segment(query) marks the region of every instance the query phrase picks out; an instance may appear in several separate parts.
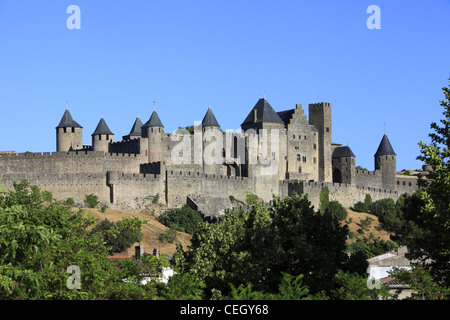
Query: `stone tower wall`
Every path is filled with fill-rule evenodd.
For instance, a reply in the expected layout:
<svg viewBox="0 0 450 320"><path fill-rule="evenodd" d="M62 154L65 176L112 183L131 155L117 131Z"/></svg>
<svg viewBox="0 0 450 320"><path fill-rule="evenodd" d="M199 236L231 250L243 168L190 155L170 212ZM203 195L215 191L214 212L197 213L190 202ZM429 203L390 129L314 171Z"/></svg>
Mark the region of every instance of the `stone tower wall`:
<svg viewBox="0 0 450 320"><path fill-rule="evenodd" d="M331 170L332 166L331 137L332 132L331 113L331 103L322 102L324 103L309 104L309 123L317 128L319 132L318 146L319 150L319 181L332 182L332 174Z"/></svg>

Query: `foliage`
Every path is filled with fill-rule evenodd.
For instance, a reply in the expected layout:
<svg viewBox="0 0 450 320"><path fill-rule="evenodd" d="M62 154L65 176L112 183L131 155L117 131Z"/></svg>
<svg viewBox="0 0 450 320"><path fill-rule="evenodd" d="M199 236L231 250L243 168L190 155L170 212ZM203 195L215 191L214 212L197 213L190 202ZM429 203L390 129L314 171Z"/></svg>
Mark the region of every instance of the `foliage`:
<svg viewBox="0 0 450 320"><path fill-rule="evenodd" d="M348 214L346 209L337 201L330 201L326 209L327 212L333 217L340 221L346 219L346 218Z"/></svg>
<svg viewBox="0 0 450 320"><path fill-rule="evenodd" d="M203 223L203 219L199 212L195 211L187 205L180 209L176 208L167 210L158 217L158 221L167 227L175 230L192 234L197 230L198 224Z"/></svg>
<svg viewBox="0 0 450 320"><path fill-rule="evenodd" d="M256 205L251 211L231 210L216 224L201 224L192 238L189 251L183 252L179 245L173 260L181 272L188 272L198 280L206 284L208 297L215 289L225 295L230 294L230 285L237 289L241 285L252 284L252 289L267 294L275 294L283 278L283 273L290 274L304 275L303 282L314 294L331 287L334 273L347 261L345 242L348 231L347 227L341 227L338 221L327 212L322 214L314 211L306 196L302 197L295 195L284 199L275 197L273 211L260 204Z"/></svg>
<svg viewBox="0 0 450 320"><path fill-rule="evenodd" d="M259 197L256 195L252 193L247 193L246 198L246 203L249 205L256 205L258 203Z"/></svg>
<svg viewBox="0 0 450 320"><path fill-rule="evenodd" d="M70 197L68 198L64 201L63 200L63 204L69 206L73 206L74 204L74 199Z"/></svg>
<svg viewBox="0 0 450 320"><path fill-rule="evenodd" d="M92 229L91 233L100 233L110 254L122 252L132 246L136 242L141 241L143 235L141 229L142 224L147 222L137 217L132 218L123 218L122 220L115 223L106 219L100 222Z"/></svg>
<svg viewBox="0 0 450 320"><path fill-rule="evenodd" d="M431 123L431 128L433 132L429 134L431 141L428 145L421 140L419 144L421 154L417 158L432 167L426 179L420 177L419 182L419 186L423 188L422 197L424 204L418 218L418 224L420 225L422 233L409 241L409 254L411 258L419 259L423 265L427 259L431 259L430 273L434 281L450 286L450 174L450 86L443 89L445 100L440 101L440 105L444 109L443 116L439 124L435 122Z"/></svg>
<svg viewBox="0 0 450 320"><path fill-rule="evenodd" d="M202 282L196 281L193 276L187 273L181 274L177 273L169 279L167 286L163 284L159 285L159 293L158 295L160 299L173 300L199 300L204 299L204 292L205 284Z"/></svg>
<svg viewBox="0 0 450 320"><path fill-rule="evenodd" d="M335 282L336 287L332 290L330 295L332 299L339 300L378 300L379 295L381 298L386 299L390 296L388 289L384 286L380 286L380 289L370 289L367 285L367 277L362 276L355 273L350 273L339 270L335 277Z"/></svg>
<svg viewBox="0 0 450 320"><path fill-rule="evenodd" d="M408 270L396 268L390 272L390 276L394 277L399 280L402 284L407 285L412 291L411 296L405 299L412 300L450 300L450 288L440 285L433 281L433 277L432 277L428 268L424 268L413 265L411 270Z"/></svg>
<svg viewBox="0 0 450 320"><path fill-rule="evenodd" d="M73 212L60 202L54 201L44 206L41 192L37 187L29 185L28 181L23 181L14 184L14 191L0 190L0 299L106 299L153 299L156 293L156 285L143 286L137 283L126 283L122 281L126 276L116 262L106 258L109 253L103 242L102 235L87 230L97 222L93 217L85 216L84 211ZM67 272L68 266L78 266L80 270L80 289L69 289L67 283L71 274ZM152 269L152 273L159 274L158 267ZM116 230L111 230L111 236L116 235Z"/></svg>
<svg viewBox="0 0 450 320"><path fill-rule="evenodd" d="M85 195L85 199L84 202L88 208L96 208L99 203L99 201L97 196L93 194L88 194L90 195Z"/></svg>
<svg viewBox="0 0 450 320"><path fill-rule="evenodd" d="M175 229L169 228L164 233L160 234L160 241L163 243L167 241L169 243L173 243L177 236L177 232Z"/></svg>
<svg viewBox="0 0 450 320"><path fill-rule="evenodd" d="M319 198L319 208L320 212L325 212L325 211L329 204L329 191L328 187L323 187L321 190Z"/></svg>

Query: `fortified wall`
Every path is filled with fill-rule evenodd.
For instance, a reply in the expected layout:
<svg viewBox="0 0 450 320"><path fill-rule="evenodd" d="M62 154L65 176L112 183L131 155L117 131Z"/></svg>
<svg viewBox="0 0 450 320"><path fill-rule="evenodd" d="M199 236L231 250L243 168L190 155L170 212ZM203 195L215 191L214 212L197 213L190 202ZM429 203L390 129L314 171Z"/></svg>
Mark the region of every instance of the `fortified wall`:
<svg viewBox="0 0 450 320"><path fill-rule="evenodd" d="M311 204L317 209L319 208L320 199L320 195L322 188L327 187L329 190L329 201L338 201L345 207L351 207L356 203L360 201L364 201L366 194L370 195L373 201L380 200L386 198L391 198L395 201L399 198L399 193L395 190L383 189L379 188L359 186L348 184L321 182L308 182L302 181L293 183L288 181L282 181L280 185L281 196L283 197L292 195L294 192L301 195L306 193Z"/></svg>

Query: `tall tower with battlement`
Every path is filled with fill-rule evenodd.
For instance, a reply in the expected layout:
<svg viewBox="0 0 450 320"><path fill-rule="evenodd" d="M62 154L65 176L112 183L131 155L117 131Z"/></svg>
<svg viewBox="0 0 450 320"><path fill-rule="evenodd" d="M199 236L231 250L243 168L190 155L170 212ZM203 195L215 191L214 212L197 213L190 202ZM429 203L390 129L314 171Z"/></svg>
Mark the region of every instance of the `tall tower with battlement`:
<svg viewBox="0 0 450 320"><path fill-rule="evenodd" d="M77 150L83 148L82 137L82 127L75 121L73 119L67 107L63 115L62 119L56 128L56 136L57 140L56 151L59 152L67 152L71 150Z"/></svg>
<svg viewBox="0 0 450 320"><path fill-rule="evenodd" d="M375 170L381 170L382 176L382 182L383 188L395 190L396 186L396 155L388 138L385 133L374 156L375 164Z"/></svg>
<svg viewBox="0 0 450 320"><path fill-rule="evenodd" d="M155 110L154 110L150 118L142 127L142 137L148 139L148 151L147 149L148 162L156 162L164 160L163 153L163 145L164 127L158 115Z"/></svg>
<svg viewBox="0 0 450 320"><path fill-rule="evenodd" d="M317 128L319 133L318 142L319 160L318 158L319 170L319 181L332 182L332 162L331 139L332 130L331 121L331 103L323 102L321 103L309 104L309 123Z"/></svg>
<svg viewBox="0 0 450 320"><path fill-rule="evenodd" d="M103 117L102 117L99 122L93 134L92 135L92 147L93 151L109 153L109 144L113 142L114 133L110 130Z"/></svg>

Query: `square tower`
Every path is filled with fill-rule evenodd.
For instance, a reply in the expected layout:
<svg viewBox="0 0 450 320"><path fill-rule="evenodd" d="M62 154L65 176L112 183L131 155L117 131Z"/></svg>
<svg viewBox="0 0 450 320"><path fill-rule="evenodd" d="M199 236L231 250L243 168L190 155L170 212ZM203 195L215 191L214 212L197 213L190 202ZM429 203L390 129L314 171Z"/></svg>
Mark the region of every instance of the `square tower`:
<svg viewBox="0 0 450 320"><path fill-rule="evenodd" d="M332 161L331 138L332 131L331 120L331 104L326 102L320 102L322 103L309 104L309 123L317 128L319 133L318 142L319 160L318 158L319 170L319 181L328 182L332 182Z"/></svg>

